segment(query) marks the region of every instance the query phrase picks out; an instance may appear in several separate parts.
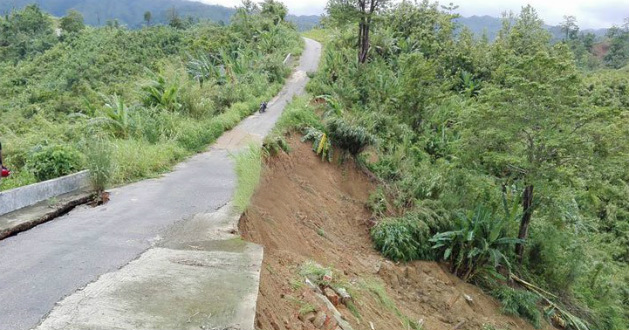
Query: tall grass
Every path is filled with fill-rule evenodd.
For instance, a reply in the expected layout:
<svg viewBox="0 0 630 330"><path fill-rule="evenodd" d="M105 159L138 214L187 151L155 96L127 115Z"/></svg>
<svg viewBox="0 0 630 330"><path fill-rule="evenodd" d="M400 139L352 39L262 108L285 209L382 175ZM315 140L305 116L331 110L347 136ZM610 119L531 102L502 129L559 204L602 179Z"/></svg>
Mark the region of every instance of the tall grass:
<svg viewBox="0 0 630 330"><path fill-rule="evenodd" d="M251 144L248 148L233 156L236 164L235 169L237 177L237 185L233 200L234 205L239 212L244 212L249 204L251 198L258 186L260 178L262 165L261 156L261 150L259 146L255 144Z"/></svg>
<svg viewBox="0 0 630 330"><path fill-rule="evenodd" d="M90 173L90 179L93 189L98 193L102 193L108 186L111 182L114 171L114 165L112 157L112 145L108 140L102 139L96 139L88 143L85 149L86 161L86 166Z"/></svg>

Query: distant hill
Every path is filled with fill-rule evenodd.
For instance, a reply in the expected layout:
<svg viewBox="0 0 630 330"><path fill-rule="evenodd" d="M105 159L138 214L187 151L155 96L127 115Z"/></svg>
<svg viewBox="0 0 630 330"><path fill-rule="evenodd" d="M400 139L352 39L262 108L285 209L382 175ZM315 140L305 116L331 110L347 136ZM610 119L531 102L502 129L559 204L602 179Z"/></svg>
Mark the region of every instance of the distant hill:
<svg viewBox="0 0 630 330"><path fill-rule="evenodd" d="M489 40L494 40L498 34L502 26L502 19L500 18L486 15L484 16L461 17L456 19L458 23L469 28L475 35L480 36L485 32ZM554 41L561 40L564 34L559 26L544 25L547 30L552 34ZM594 33L598 37L603 37L606 33L608 29L588 29L580 30L580 32L587 33Z"/></svg>
<svg viewBox="0 0 630 330"><path fill-rule="evenodd" d="M235 13L235 9L216 5L210 5L198 2L185 0L0 0L0 14L4 14L14 8L21 8L32 3L38 3L42 9L58 17L64 16L68 10L73 9L77 10L83 14L86 23L90 25L104 25L109 20L117 19L122 23L131 28L141 27L144 21L143 16L146 11L151 11L153 17L152 23L167 23L167 13L174 8L181 17L191 16L200 19L207 19L217 22L229 22L231 16ZM461 17L456 20L460 24L469 28L475 35L480 36L486 31L489 40L494 40L502 26L501 18L486 15L482 16ZM288 15L287 20L295 23L300 31L308 30L318 25L321 17L316 15L304 16ZM552 33L554 40L561 40L563 35L559 26L544 25ZM598 37L604 36L608 29L585 29L580 32L592 32Z"/></svg>
<svg viewBox="0 0 630 330"><path fill-rule="evenodd" d="M180 0L0 0L0 13L5 14L14 8L19 9L29 4L36 3L44 10L57 17L65 16L69 9L73 9L82 13L87 24L96 26L105 24L109 20L116 19L131 28L141 27L144 22L144 13L149 10L152 14L152 24L158 24L167 22L168 12L174 8L180 17L185 17L189 16L200 19L208 19L215 22L229 22L231 16L235 13L236 9L215 5L210 5L194 1ZM295 23L300 30L308 30L319 23L319 16L302 16L288 15L287 19Z"/></svg>
<svg viewBox="0 0 630 330"><path fill-rule="evenodd" d="M311 15L305 16L307 15L298 16L292 15L288 15L287 18L288 21L295 23L299 31L306 31L311 29L319 25L321 17L316 15Z"/></svg>
<svg viewBox="0 0 630 330"><path fill-rule="evenodd" d="M167 13L170 9L174 8L180 16L191 16L197 18L203 18L218 22L222 21L227 22L235 10L220 6L201 4L203 3L181 0L65 0L0 0L0 12L5 13L14 8L21 8L29 4L36 3L44 10L55 16L64 16L68 10L73 9L82 13L87 24L94 25L104 25L109 20L117 19L122 23L132 28L142 25L144 12L151 11L154 23L164 23L167 19Z"/></svg>

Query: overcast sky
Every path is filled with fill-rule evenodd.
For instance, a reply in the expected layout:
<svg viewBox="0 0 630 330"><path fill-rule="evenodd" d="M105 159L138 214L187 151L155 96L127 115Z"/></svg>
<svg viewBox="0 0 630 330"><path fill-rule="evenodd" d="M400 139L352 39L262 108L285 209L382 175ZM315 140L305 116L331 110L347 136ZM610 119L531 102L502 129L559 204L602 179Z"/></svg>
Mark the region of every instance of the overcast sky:
<svg viewBox="0 0 630 330"><path fill-rule="evenodd" d="M564 15L572 15L577 17L578 25L582 28L608 28L614 24L619 25L623 24L624 19L629 16L629 0L566 0L562 1L556 0L443 0L439 3L446 4L452 2L460 8L456 11L463 16L484 15L499 17L502 12L511 10L516 13L520 12L520 7L530 3L537 11L540 17L549 25L557 25L562 19ZM291 14L300 15L318 15L323 13L327 0L284 0ZM240 5L241 0L196 0L202 2L232 7Z"/></svg>

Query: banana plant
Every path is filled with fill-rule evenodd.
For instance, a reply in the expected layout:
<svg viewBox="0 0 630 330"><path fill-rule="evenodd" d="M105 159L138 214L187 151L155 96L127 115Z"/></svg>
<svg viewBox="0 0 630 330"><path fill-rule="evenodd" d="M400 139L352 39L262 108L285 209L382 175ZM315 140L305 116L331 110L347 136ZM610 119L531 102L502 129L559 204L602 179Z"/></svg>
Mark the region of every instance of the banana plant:
<svg viewBox="0 0 630 330"><path fill-rule="evenodd" d="M145 93L143 100L145 106L159 106L171 111L175 111L180 109L181 105L178 98L179 88L178 84L174 83L168 83L163 75L150 72L153 77L146 85L142 86L142 89Z"/></svg>
<svg viewBox="0 0 630 330"><path fill-rule="evenodd" d="M101 95L105 103L103 107L94 111L98 116L93 118L88 121L89 124L97 125L101 125L111 132L115 136L119 138L127 138L130 136L133 126L133 120L132 116L133 108L128 107L121 96L114 94L115 95L107 96Z"/></svg>

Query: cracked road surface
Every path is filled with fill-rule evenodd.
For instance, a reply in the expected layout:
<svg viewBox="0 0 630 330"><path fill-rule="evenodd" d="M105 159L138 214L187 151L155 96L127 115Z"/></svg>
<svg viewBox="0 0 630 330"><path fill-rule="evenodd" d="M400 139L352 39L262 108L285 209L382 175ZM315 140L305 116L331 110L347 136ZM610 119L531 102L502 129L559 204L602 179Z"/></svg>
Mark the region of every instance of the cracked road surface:
<svg viewBox="0 0 630 330"><path fill-rule="evenodd" d="M307 81L306 72L316 71L322 46L313 40L306 39L306 46L297 69L277 97L270 101L267 113L249 117L231 131L224 134L207 152L199 154L176 166L174 171L156 179L147 180L111 190L111 201L104 206L96 208L79 207L67 215L0 242L0 330L30 329L38 325L58 302L94 282L101 277L116 277L115 272L133 262L124 274L134 277L134 264L142 264L146 258L149 265L153 255L162 248L149 249L159 245L165 235L179 226L186 226L196 215L211 214L229 202L233 194L236 182L232 161L229 154L251 141L259 142L272 128L285 106L294 95L303 93ZM170 251L171 259L176 258L178 253Z"/></svg>

